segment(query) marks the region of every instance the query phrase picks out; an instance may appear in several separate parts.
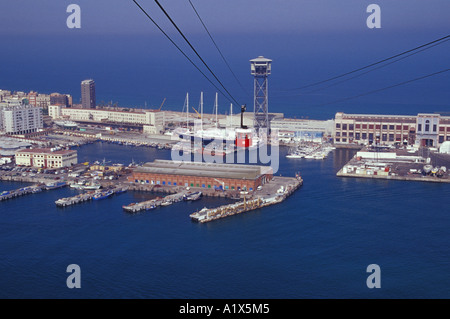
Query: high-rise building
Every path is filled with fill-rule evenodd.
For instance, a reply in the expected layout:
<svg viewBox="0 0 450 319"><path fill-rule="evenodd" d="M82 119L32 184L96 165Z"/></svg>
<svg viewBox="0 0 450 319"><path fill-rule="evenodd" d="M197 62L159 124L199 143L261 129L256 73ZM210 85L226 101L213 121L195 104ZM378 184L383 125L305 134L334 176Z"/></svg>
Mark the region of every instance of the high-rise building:
<svg viewBox="0 0 450 319"><path fill-rule="evenodd" d="M7 134L24 134L36 132L43 127L43 121L42 108L29 105L22 104L18 105L14 105L10 104L10 105L2 108L0 112L2 112L1 118L2 122L1 129Z"/></svg>
<svg viewBox="0 0 450 319"><path fill-rule="evenodd" d="M92 79L88 79L81 82L81 89L82 107L85 108L95 108L96 106L95 87L95 83Z"/></svg>
<svg viewBox="0 0 450 319"><path fill-rule="evenodd" d="M66 94L55 93L51 93L53 94L50 94L50 105L58 105L67 107L68 105L68 98Z"/></svg>

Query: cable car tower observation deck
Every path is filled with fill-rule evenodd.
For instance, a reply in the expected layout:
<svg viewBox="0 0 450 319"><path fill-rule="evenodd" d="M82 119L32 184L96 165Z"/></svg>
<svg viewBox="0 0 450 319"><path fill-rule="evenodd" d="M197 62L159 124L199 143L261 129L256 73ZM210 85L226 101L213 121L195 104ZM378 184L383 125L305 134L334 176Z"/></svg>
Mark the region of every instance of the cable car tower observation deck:
<svg viewBox="0 0 450 319"><path fill-rule="evenodd" d="M260 57L250 60L251 64L251 74L255 77L254 80L254 127L258 133L262 129L267 129L267 133L270 129L270 125L268 115L268 77L271 73L271 64L272 60L259 56Z"/></svg>

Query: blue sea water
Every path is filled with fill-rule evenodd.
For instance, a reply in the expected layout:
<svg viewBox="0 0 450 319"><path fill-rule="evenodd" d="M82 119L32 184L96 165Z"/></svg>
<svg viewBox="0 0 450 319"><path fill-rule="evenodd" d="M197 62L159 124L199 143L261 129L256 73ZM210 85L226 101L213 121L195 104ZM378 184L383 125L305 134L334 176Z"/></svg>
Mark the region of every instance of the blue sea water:
<svg viewBox="0 0 450 319"><path fill-rule="evenodd" d="M191 222L189 214L205 206L218 205L228 201L206 198L194 203L179 203L142 214L130 215L123 212L120 206L157 195L137 192L128 192L102 201L86 203L63 209L56 208L54 200L76 193L68 188L44 192L0 203L0 298L449 298L450 218L448 211L448 185L442 184L339 178L334 175L355 153L348 150L336 150L324 161L285 159L286 149L281 149L279 174L292 176L299 170L304 178L304 186L281 204L202 225ZM429 29L392 33L387 27L375 32L322 33L217 35L216 40L245 89L239 87L205 37L189 37L239 102L252 106L253 80L250 74L249 60L260 55L273 59L272 73L269 79L269 112L284 112L287 117L329 119L338 111L353 113L416 114L420 112L447 112L450 97L448 73L344 102L324 106L320 105L388 86L447 68L449 42L425 51L356 79L318 91L299 91L294 89L355 69L446 35ZM127 107L158 107L166 97L163 109L181 111L186 93L190 93L190 104L197 108L201 90L205 92L205 112L212 111L215 89L162 37L148 35L85 35L67 31L64 35L6 35L2 37L0 89L72 94L76 103L80 100L80 81L90 77L96 81L97 103L115 103ZM171 157L169 151L99 143L79 147L78 161L142 162ZM66 267L74 262L82 268L82 289L68 289ZM377 263L381 268L381 289L368 289L366 266ZM229 102L220 94L219 113L229 111ZM0 182L0 190L19 188L23 184Z"/></svg>
<svg viewBox="0 0 450 319"><path fill-rule="evenodd" d="M282 148L279 174L290 176L300 170L305 184L283 203L205 224L192 223L189 214L205 206L220 205L230 200L206 198L192 203L180 202L168 207L132 215L122 212L122 205L156 196L146 192L128 192L100 201L89 202L61 209L55 206L54 200L77 193L68 188L34 194L0 203L0 271L0 298L295 298L450 298L450 278L447 273L450 261L450 218L447 207L448 184L339 178L334 175L355 152L348 150L336 150L324 161L285 159L287 148ZM169 151L102 143L83 146L77 150L82 160L143 161L169 157ZM81 289L66 288L66 266L77 263L81 269ZM381 269L381 289L368 289L366 267L377 263ZM0 182L0 190L18 188L20 183Z"/></svg>

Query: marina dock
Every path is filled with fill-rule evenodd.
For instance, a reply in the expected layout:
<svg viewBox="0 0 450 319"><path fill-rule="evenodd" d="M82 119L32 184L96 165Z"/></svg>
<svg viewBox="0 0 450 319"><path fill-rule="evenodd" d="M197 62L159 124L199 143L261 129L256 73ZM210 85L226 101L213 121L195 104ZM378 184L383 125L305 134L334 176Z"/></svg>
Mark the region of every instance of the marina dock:
<svg viewBox="0 0 450 319"><path fill-rule="evenodd" d="M92 200L98 196L99 199L106 198L114 194L119 194L129 190L125 187L118 187L107 190L90 191L85 193L79 194L75 196L64 198L59 199L55 201L56 206L60 207L64 207Z"/></svg>
<svg viewBox="0 0 450 319"><path fill-rule="evenodd" d="M247 199L245 195L244 196L243 201L231 204L209 209L205 207L200 211L190 214L191 219L197 222L204 223L242 213L283 202L288 197L300 187L304 184L302 178L298 176L297 178L279 177L274 177L274 181L270 182L274 184L279 186L279 187L275 194L269 192L269 193L255 196L251 199Z"/></svg>
<svg viewBox="0 0 450 319"><path fill-rule="evenodd" d="M43 183L30 186L23 187L19 189L7 191L3 191L0 195L0 201L22 196L26 195L40 192L44 190L50 190L60 188L68 185L64 182L57 182L55 183L49 183L45 184Z"/></svg>
<svg viewBox="0 0 450 319"><path fill-rule="evenodd" d="M128 205L124 205L123 208L126 212L135 213L144 210L150 210L160 206L168 206L176 202L182 201L187 192L183 191L178 193L169 195L164 197L165 198L158 197L154 199L141 202L137 203L132 203Z"/></svg>

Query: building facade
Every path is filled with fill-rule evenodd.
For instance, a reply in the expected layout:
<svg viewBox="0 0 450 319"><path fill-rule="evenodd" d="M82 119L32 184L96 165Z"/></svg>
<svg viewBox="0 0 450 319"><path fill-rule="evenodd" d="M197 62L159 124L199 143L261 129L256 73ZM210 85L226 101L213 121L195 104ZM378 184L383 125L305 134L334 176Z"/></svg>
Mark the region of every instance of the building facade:
<svg viewBox="0 0 450 319"><path fill-rule="evenodd" d="M69 167L73 165L77 164L77 150L66 150L52 151L52 149L24 149L16 152L15 155L16 164L18 165L35 167L44 168L56 168Z"/></svg>
<svg viewBox="0 0 450 319"><path fill-rule="evenodd" d="M85 108L95 108L96 106L95 82L92 79L88 79L81 82L81 91L82 107Z"/></svg>
<svg viewBox="0 0 450 319"><path fill-rule="evenodd" d="M65 94L56 93L52 93L51 95L50 93L50 105L54 105L67 106L65 107L69 106L68 96Z"/></svg>
<svg viewBox="0 0 450 319"><path fill-rule="evenodd" d="M420 113L416 116L412 115L381 115L349 114L338 112L335 117L335 122L334 143L338 145L341 144L365 144L392 145L396 144L437 147L445 141L450 141L450 117L437 114L432 114Z"/></svg>
<svg viewBox="0 0 450 319"><path fill-rule="evenodd" d="M144 164L143 166L135 169L128 180L135 183L155 185L192 187L209 189L220 188L226 190L247 190L252 191L264 184L273 178L273 168L265 166L226 164L172 161L166 160L156 160L153 162Z"/></svg>
<svg viewBox="0 0 450 319"><path fill-rule="evenodd" d="M1 130L7 134L24 134L33 133L43 128L43 122L42 107L37 107L30 105L16 104L1 108L0 111L3 114L0 116L2 124L0 126Z"/></svg>
<svg viewBox="0 0 450 319"><path fill-rule="evenodd" d="M145 126L151 126L150 131L158 132L163 129L165 122L165 118L164 111L137 109L129 109L128 111L104 109L78 108L67 108L56 105L51 105L49 108L49 115L54 119L58 119L62 118L74 121L93 122L100 123L133 124Z"/></svg>
<svg viewBox="0 0 450 319"><path fill-rule="evenodd" d="M276 119L272 120L270 125L272 130L277 130L280 140L286 142L295 141L293 142L304 141L320 141L324 138L330 138L333 136L334 126L334 121L330 120L320 121L322 120L299 119L282 118L284 119Z"/></svg>

